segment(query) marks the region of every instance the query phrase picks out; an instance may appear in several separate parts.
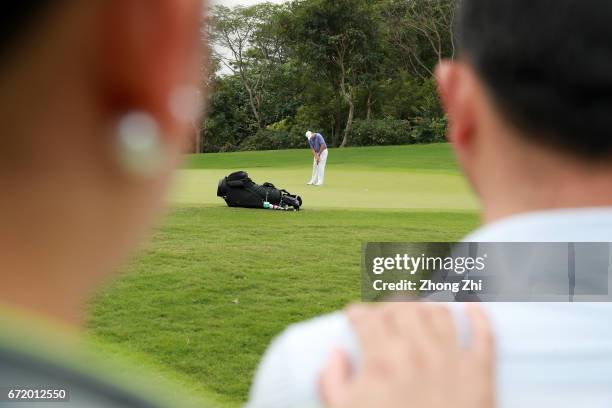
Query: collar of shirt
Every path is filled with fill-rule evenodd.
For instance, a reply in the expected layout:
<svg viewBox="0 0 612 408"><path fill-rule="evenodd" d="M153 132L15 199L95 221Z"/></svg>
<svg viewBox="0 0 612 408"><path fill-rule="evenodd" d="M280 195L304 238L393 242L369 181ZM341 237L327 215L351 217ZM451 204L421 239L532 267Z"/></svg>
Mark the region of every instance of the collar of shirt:
<svg viewBox="0 0 612 408"><path fill-rule="evenodd" d="M612 207L595 207L591 208L560 209L532 212L509 217L482 227L469 235L463 240L467 242L612 242Z"/></svg>

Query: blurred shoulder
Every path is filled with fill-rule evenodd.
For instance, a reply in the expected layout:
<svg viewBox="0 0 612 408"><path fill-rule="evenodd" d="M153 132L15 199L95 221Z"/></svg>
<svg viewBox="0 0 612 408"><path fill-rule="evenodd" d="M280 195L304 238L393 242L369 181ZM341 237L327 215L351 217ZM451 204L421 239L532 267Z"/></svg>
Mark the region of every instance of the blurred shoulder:
<svg viewBox="0 0 612 408"><path fill-rule="evenodd" d="M342 311L331 314L324 315L311 320L289 326L285 331L275 338L265 354L257 370L252 387L248 408L283 406L287 407L294 406L297 402L302 407L316 407L320 406L317 389L318 379L320 371L331 352L337 348L342 348L355 362L358 357L358 344L348 320Z"/></svg>

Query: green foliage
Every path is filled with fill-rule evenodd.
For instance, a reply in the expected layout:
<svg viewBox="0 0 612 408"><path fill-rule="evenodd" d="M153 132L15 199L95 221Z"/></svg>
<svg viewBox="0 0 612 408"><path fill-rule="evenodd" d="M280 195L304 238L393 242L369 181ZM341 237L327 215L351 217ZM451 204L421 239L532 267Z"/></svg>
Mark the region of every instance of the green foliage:
<svg viewBox="0 0 612 408"><path fill-rule="evenodd" d="M246 93L237 80L233 77L228 77L221 81L216 82L209 100L209 114L203 126L204 140L204 152L229 151L234 151L246 137L256 132L257 127L248 110L248 105Z"/></svg>
<svg viewBox="0 0 612 408"><path fill-rule="evenodd" d="M385 144L392 140L402 143L423 143L443 140L446 123L431 73L440 59L454 56L455 48L451 35L455 0L382 0L374 2L367 0L294 0L282 5L262 4L250 7L229 8L217 6L213 8L211 31L219 70L210 80L213 89L209 104L209 115L202 127L203 150L207 152L301 147L306 129L324 133L329 146L374 144L378 140ZM411 137L390 136L393 121L409 121ZM373 134L375 128L381 129L381 135ZM225 52L219 52L219 46L224 46ZM368 119L376 123L364 124ZM234 50L226 51L231 44ZM286 132L277 134L265 131Z"/></svg>
<svg viewBox="0 0 612 408"><path fill-rule="evenodd" d="M410 122L405 120L385 119L379 119L377 120L356 120L353 125L353 135L351 140L353 145L363 146L402 145L411 143L411 131Z"/></svg>
<svg viewBox="0 0 612 408"><path fill-rule="evenodd" d="M288 117L278 122L272 124L267 127L268 130L279 131L284 131L289 132L291 129L291 122Z"/></svg>
<svg viewBox="0 0 612 408"><path fill-rule="evenodd" d="M282 142L282 138L287 138L288 132L268 130L260 130L255 135L248 138L240 145L240 150L244 151L263 150L276 150L281 149Z"/></svg>
<svg viewBox="0 0 612 408"><path fill-rule="evenodd" d="M444 114L438 98L434 94L436 87L433 80L426 80L420 88L419 102L415 107L415 115L411 122L413 126L411 134L411 137L415 143L422 143L441 142L446 141L446 136L448 121Z"/></svg>
<svg viewBox="0 0 612 408"><path fill-rule="evenodd" d="M442 142L446 140L447 119L444 117L440 118L436 117L427 117L423 118L418 118L414 120L413 128L410 134L411 140L415 143L423 143Z"/></svg>
<svg viewBox="0 0 612 408"><path fill-rule="evenodd" d="M387 82L382 86L382 100L380 103L382 116L386 118L394 118L398 119L411 120L416 117L427 115L442 117L443 113L439 101L435 84L433 80L422 81L405 73Z"/></svg>
<svg viewBox="0 0 612 408"><path fill-rule="evenodd" d="M303 62L313 76L331 81L332 86L338 86L344 69L347 75L361 75L367 71L367 64L377 56L376 43L379 25L369 0L310 0L294 2L291 9L291 16L286 22L288 27L287 34L290 40L289 45L294 56Z"/></svg>
<svg viewBox="0 0 612 408"><path fill-rule="evenodd" d="M455 43L452 36L458 0L382 0L377 2L380 11L386 22L385 29L390 45L389 52L393 54L393 59L401 65L403 71L423 80L429 79L432 75L434 65L444 58L453 58L456 52Z"/></svg>
<svg viewBox="0 0 612 408"><path fill-rule="evenodd" d="M273 130L267 129L258 131L255 135L248 138L240 145L240 150L244 151L265 150L277 150L284 149L303 148L307 142L303 136L299 138L286 131L280 130Z"/></svg>

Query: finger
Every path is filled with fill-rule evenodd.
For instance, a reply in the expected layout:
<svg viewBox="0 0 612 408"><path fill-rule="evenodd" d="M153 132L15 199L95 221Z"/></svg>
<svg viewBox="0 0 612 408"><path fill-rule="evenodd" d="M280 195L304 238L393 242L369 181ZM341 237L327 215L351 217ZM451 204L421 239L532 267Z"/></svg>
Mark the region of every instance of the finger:
<svg viewBox="0 0 612 408"><path fill-rule="evenodd" d="M425 326L425 322L420 315L423 305L419 303L397 303L390 307L385 311L389 316L389 320L393 321L393 333L398 336L399 342L404 350L403 353L409 361L420 365L425 361L429 360L437 351L431 341L431 335Z"/></svg>
<svg viewBox="0 0 612 408"><path fill-rule="evenodd" d="M319 390L321 399L326 407L337 407L342 406L349 392L351 379L351 366L347 355L342 350L334 350L330 356L319 378Z"/></svg>
<svg viewBox="0 0 612 408"><path fill-rule="evenodd" d="M392 331L388 324L383 318L381 313L381 309L379 305L369 305L357 304L349 307L346 312L350 322L359 340L362 350L365 355L383 347L392 338Z"/></svg>
<svg viewBox="0 0 612 408"><path fill-rule="evenodd" d="M459 343L455 323L452 315L449 309L445 306L429 304L431 305L424 305L422 316L426 319L425 327L428 329L431 335L431 342L435 344L435 346L448 351L459 350Z"/></svg>
<svg viewBox="0 0 612 408"><path fill-rule="evenodd" d="M467 304L466 311L470 324L472 339L470 350L471 357L482 363L487 364L492 364L494 351L494 338L489 319L481 307L475 304Z"/></svg>
<svg viewBox="0 0 612 408"><path fill-rule="evenodd" d="M397 302L393 303L390 303L384 310L386 320L388 321L391 329L394 333L403 337L410 337L411 333L418 329L420 324L418 314L417 312L418 304L403 302Z"/></svg>

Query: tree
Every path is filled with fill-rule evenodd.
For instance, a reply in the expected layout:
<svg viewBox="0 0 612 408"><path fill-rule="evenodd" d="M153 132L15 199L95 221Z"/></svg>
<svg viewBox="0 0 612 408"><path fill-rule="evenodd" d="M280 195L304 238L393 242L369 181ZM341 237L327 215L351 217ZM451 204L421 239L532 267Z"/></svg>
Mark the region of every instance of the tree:
<svg viewBox="0 0 612 408"><path fill-rule="evenodd" d="M249 115L248 95L237 76L228 76L216 79L210 91L211 95L209 99L209 113L203 125L204 142L203 150L207 152L216 151L229 151L236 150L241 143L251 135L257 133L257 127Z"/></svg>
<svg viewBox="0 0 612 408"><path fill-rule="evenodd" d="M297 0L292 4L288 35L291 40L290 45L295 57L302 61L312 74L313 80L326 80L347 105L348 109L341 147L348 145L355 112L357 94L375 60L379 24L370 1L366 0Z"/></svg>
<svg viewBox="0 0 612 408"><path fill-rule="evenodd" d="M202 127L202 148L207 151L223 151L272 146L296 147L304 142L303 133L308 129L324 132L332 147L364 142L353 138L354 123L375 133L385 134L386 129L404 129L407 123L414 128L409 138L400 140L421 141L441 140L446 122L438 100L432 73L434 66L443 58L454 57L455 47L452 35L456 0L293 0L282 5L262 4L252 7L227 8L218 6L213 9L210 30L216 67L205 79L211 90L208 103L209 115Z"/></svg>
<svg viewBox="0 0 612 408"><path fill-rule="evenodd" d="M220 64L219 60L215 57L211 43L209 40L212 31L211 26L207 21L201 29L201 44L205 62L200 68L200 89L212 90L215 84L216 76ZM205 127L206 121L198 123L191 122L196 134L193 150L196 154L205 152L205 140L206 134ZM201 108L208 108L213 97L208 93L200 93L198 96L205 99L201 99ZM205 115L207 112L200 112Z"/></svg>
<svg viewBox="0 0 612 408"><path fill-rule="evenodd" d="M265 124L261 112L266 83L274 69L284 62L282 42L275 20L274 16L282 10L283 6L265 3L246 8L240 7L231 9L223 6L214 6L212 12L212 25L211 40L216 48L215 56L221 64L240 80L248 94L250 107L258 128L262 129Z"/></svg>
<svg viewBox="0 0 612 408"><path fill-rule="evenodd" d="M425 80L432 76L435 64L446 58L454 58L456 51L453 32L457 5L457 0L390 0L382 8L390 41L396 48L400 55L400 60L404 62L404 68L411 71L415 75Z"/></svg>

